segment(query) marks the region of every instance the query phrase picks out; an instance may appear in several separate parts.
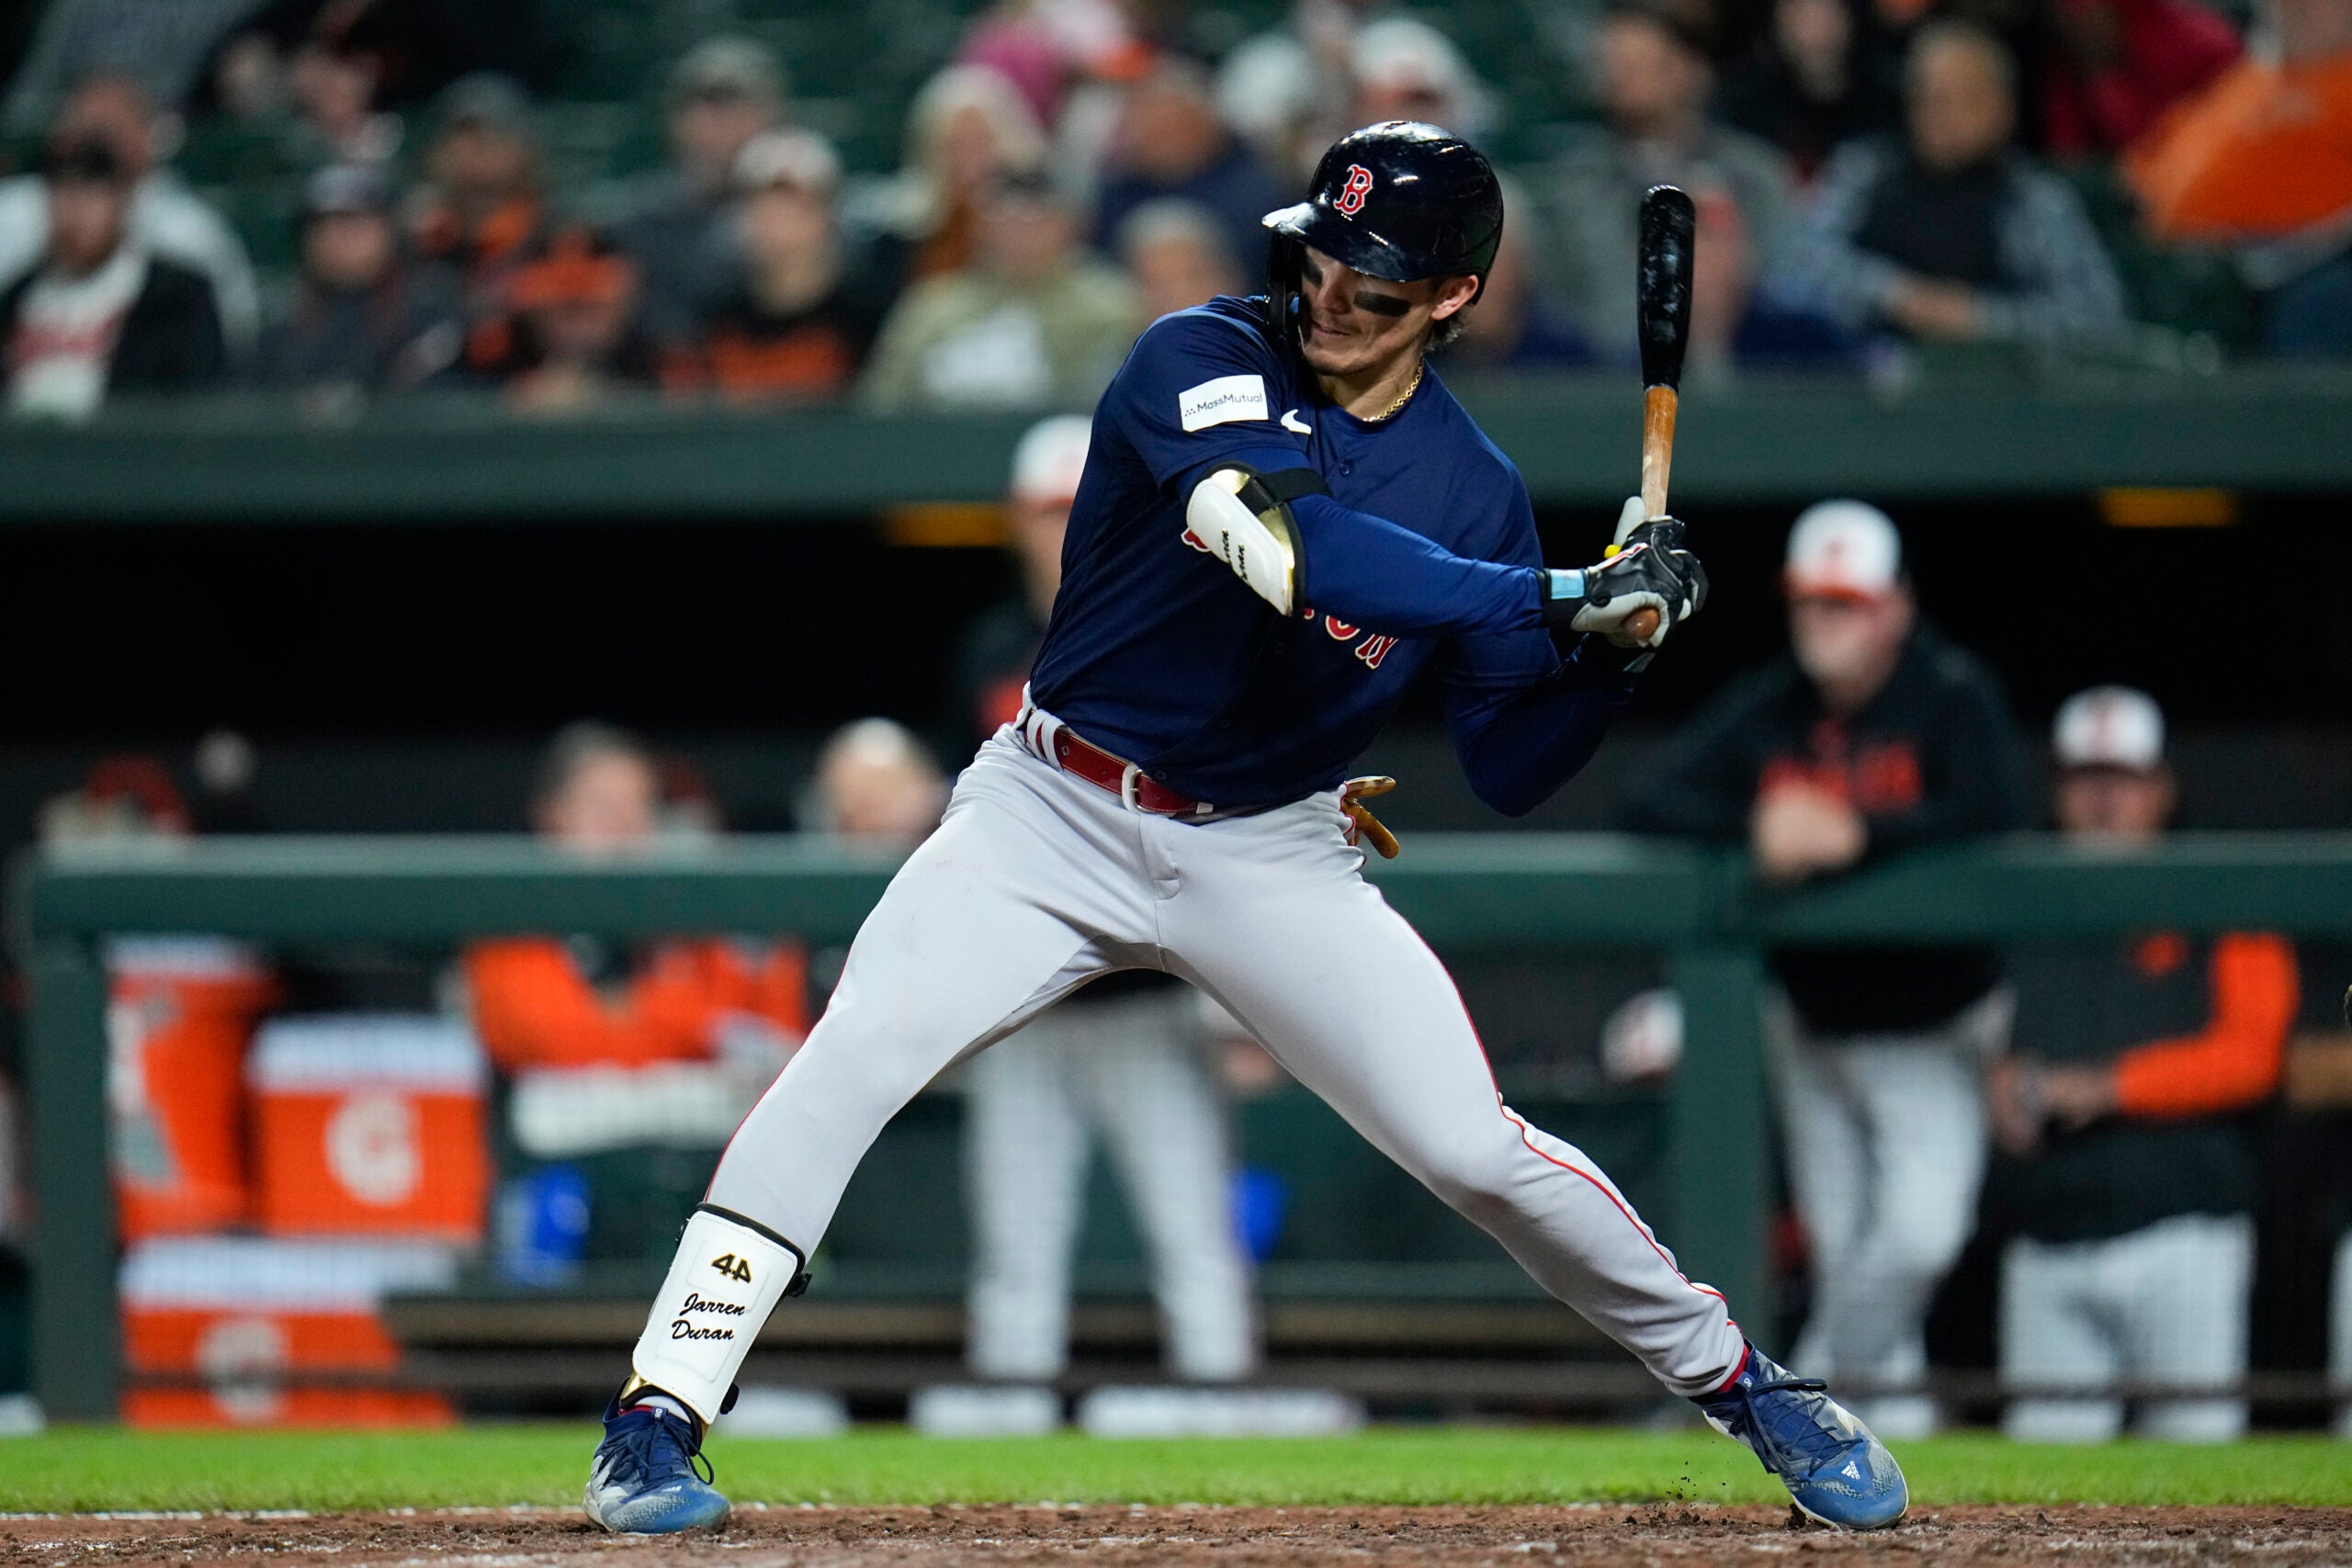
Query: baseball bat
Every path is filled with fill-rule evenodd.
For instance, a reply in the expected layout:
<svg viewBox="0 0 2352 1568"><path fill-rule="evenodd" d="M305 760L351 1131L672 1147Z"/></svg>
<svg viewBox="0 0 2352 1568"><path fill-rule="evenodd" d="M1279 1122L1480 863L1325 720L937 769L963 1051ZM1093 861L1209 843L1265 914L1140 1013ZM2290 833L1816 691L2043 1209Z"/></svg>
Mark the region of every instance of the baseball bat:
<svg viewBox="0 0 2352 1568"><path fill-rule="evenodd" d="M1637 265L1637 333L1645 393L1640 488L1646 518L1665 517L1681 375L1688 341L1695 215L1690 197L1676 186L1660 185L1645 192L1639 209ZM1628 620L1627 631L1644 638L1657 630L1657 612L1645 608Z"/></svg>

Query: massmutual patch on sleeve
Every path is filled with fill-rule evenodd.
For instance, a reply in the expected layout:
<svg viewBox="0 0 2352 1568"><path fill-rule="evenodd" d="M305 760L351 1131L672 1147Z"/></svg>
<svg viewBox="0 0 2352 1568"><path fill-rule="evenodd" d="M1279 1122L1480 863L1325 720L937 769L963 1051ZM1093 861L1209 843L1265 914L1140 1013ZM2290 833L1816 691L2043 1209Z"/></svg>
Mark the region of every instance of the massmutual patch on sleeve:
<svg viewBox="0 0 2352 1568"><path fill-rule="evenodd" d="M1248 374L1216 378L1179 392L1180 415L1183 430L1189 433L1222 423L1248 420L1264 420L1270 417L1263 377L1259 375Z"/></svg>

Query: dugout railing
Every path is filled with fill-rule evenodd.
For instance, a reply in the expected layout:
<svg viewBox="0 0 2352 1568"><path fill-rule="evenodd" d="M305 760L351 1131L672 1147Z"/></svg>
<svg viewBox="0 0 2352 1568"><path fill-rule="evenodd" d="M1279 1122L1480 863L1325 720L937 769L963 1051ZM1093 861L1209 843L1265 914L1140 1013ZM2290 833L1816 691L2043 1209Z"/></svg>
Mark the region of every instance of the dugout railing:
<svg viewBox="0 0 2352 1568"><path fill-rule="evenodd" d="M1720 1284L1735 1302L1766 1300L1770 1146L1758 1012L1766 946L1775 942L2030 941L2153 927L2195 932L2252 929L2352 939L2352 835L2182 834L2150 851L2087 852L2032 835L1917 856L1823 886L1781 894L1755 884L1738 856L1606 835L1423 835L1400 861L1371 868L1387 897L1443 951L1526 951L1594 943L1657 948L1685 1008L1687 1049L1667 1106L1668 1202L1657 1218L1691 1275ZM524 839L238 839L57 850L28 858L17 868L13 928L29 987L25 1055L32 1116L34 1387L57 1419L107 1419L116 1412L123 1362L114 1298L117 1249L107 1151L107 982L101 944L111 934L200 932L265 943L384 942L445 947L484 936L552 931L620 939L687 932L789 931L817 942L846 940L887 884L892 860L790 840L747 839L628 862L583 863Z"/></svg>
<svg viewBox="0 0 2352 1568"><path fill-rule="evenodd" d="M492 402L454 399L400 405L346 424L296 422L279 405L229 400L111 412L85 427L0 427L0 525L427 522L551 522L635 514L760 520L861 516L880 508L934 502L994 503L1001 497L1007 457L1031 416L986 413L872 414L842 408L779 414L649 405L573 421L503 420ZM2260 493L2331 492L2352 485L2352 446L2337 437L2352 416L2352 378L2333 365L2236 366L2210 378L2135 374L2108 367L1941 372L1897 385L1822 376L1750 375L1687 393L1674 493L1684 505L1758 504L1856 493L1881 501L2088 494L2112 486L2220 488ZM1617 504L1638 442L1639 401L1612 373L1463 378L1464 402L1521 470L1538 506Z"/></svg>

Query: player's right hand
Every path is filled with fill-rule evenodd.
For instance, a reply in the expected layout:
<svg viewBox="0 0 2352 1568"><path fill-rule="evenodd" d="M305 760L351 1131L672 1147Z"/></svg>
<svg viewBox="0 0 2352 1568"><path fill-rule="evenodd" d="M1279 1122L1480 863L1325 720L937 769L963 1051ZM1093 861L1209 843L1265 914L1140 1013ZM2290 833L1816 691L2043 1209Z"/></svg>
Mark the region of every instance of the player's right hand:
<svg viewBox="0 0 2352 1568"><path fill-rule="evenodd" d="M1704 607L1709 583L1703 568L1686 544L1685 525L1671 516L1645 520L1627 530L1609 558L1579 572L1550 572L1547 611L1555 625L1564 621L1575 630L1600 634L1619 647L1656 649L1674 627ZM1646 609L1657 612L1657 625L1646 637L1634 637L1626 625L1637 612Z"/></svg>

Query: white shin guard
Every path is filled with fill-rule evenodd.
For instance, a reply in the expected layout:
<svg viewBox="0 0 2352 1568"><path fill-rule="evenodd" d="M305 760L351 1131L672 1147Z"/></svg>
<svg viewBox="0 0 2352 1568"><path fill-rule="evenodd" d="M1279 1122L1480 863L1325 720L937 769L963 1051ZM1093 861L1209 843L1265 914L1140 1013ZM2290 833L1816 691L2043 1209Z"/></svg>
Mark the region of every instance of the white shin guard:
<svg viewBox="0 0 2352 1568"><path fill-rule="evenodd" d="M704 1203L693 1213L631 1359L637 1377L682 1401L707 1425L721 1414L737 1374L756 1337L781 1299L805 1288L804 1259L797 1247L771 1230L730 1212Z"/></svg>

